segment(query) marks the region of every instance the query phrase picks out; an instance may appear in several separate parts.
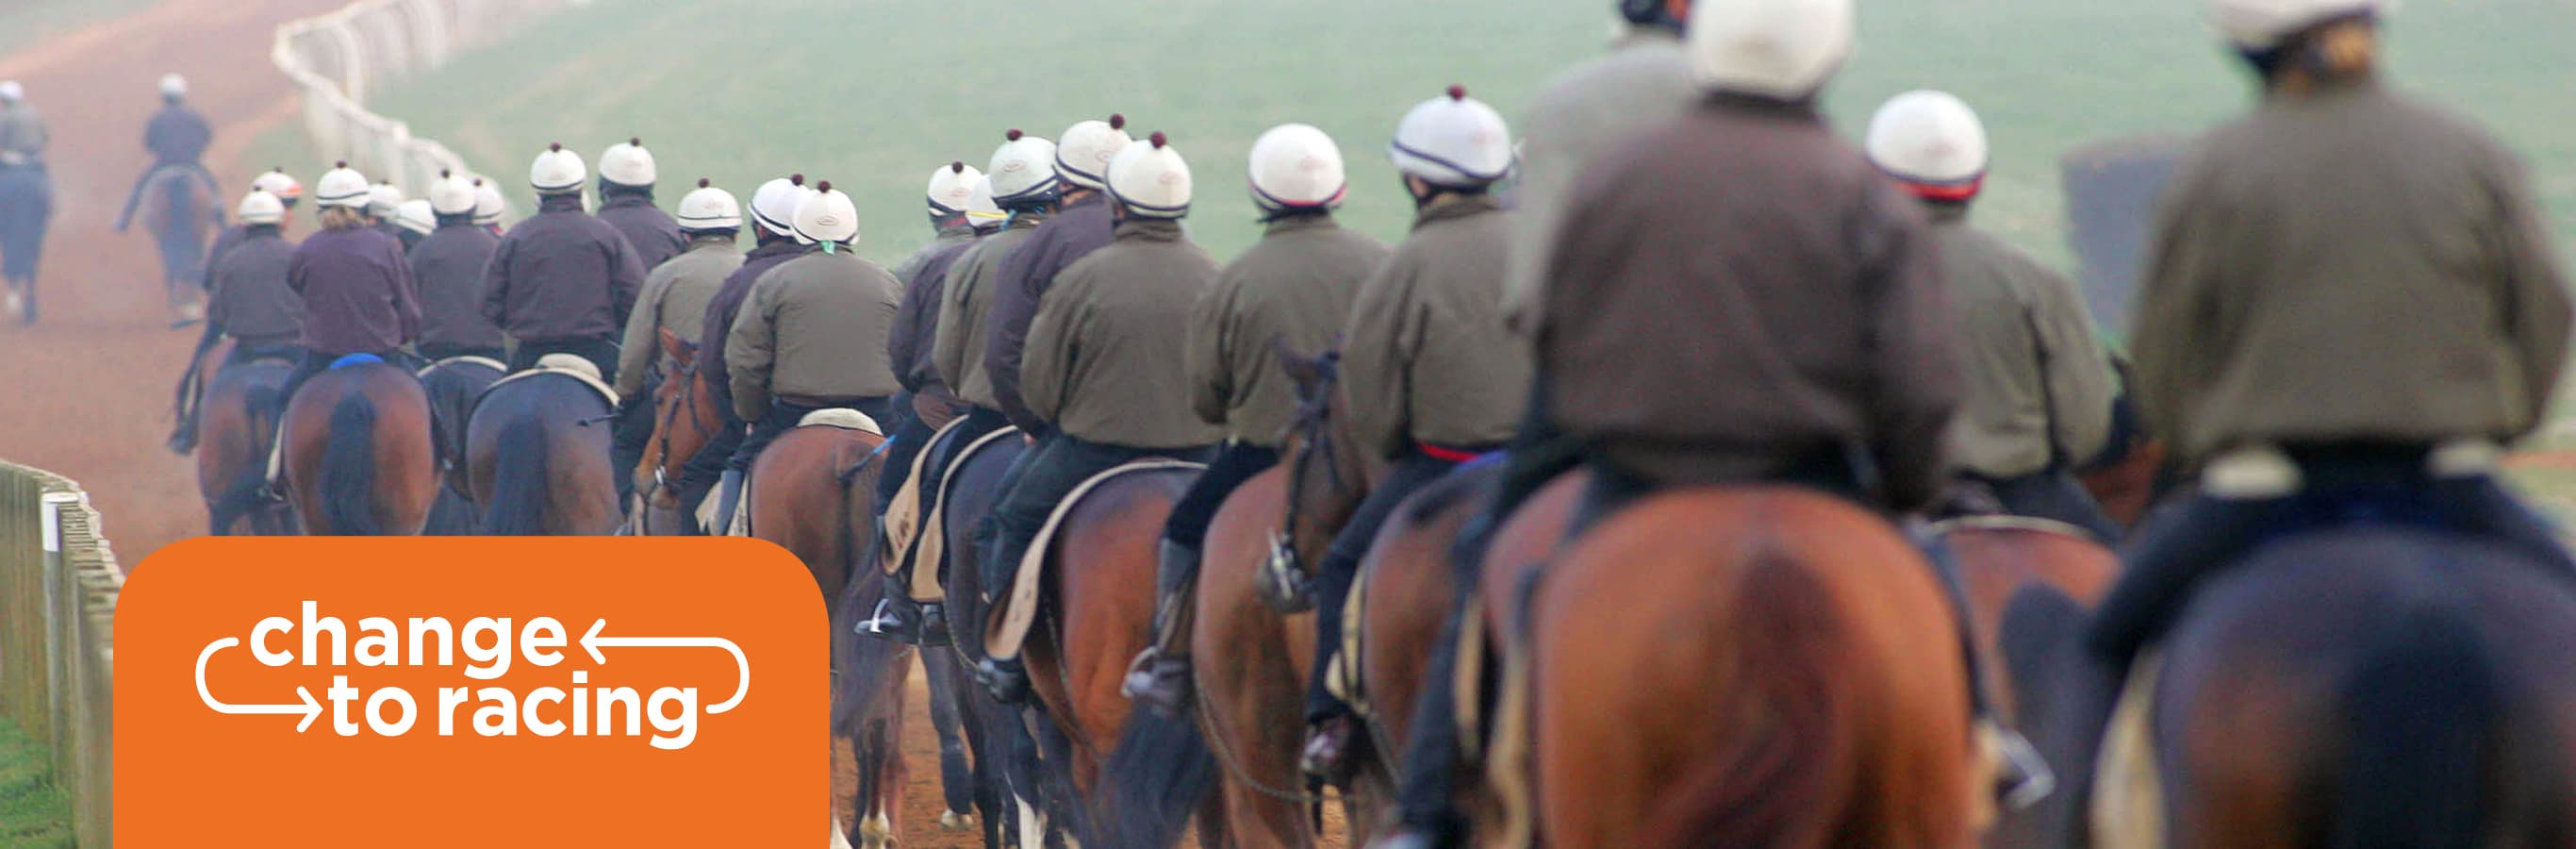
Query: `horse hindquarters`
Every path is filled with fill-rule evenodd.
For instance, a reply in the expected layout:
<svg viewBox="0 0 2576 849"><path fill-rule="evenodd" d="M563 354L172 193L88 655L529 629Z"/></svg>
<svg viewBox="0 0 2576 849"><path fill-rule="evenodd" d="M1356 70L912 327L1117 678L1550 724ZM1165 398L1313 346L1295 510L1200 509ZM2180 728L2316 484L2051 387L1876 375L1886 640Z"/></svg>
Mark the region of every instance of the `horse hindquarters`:
<svg viewBox="0 0 2576 849"><path fill-rule="evenodd" d="M1247 846L1311 846L1316 838L1297 758L1303 735L1302 694L1314 661L1314 615L1281 616L1259 598L1257 575L1267 557L1269 535L1284 514L1285 468L1271 468L1246 481L1229 496L1209 526L1196 593L1192 648L1196 695L1190 714L1197 716L1221 765L1223 812L1230 837Z"/></svg>

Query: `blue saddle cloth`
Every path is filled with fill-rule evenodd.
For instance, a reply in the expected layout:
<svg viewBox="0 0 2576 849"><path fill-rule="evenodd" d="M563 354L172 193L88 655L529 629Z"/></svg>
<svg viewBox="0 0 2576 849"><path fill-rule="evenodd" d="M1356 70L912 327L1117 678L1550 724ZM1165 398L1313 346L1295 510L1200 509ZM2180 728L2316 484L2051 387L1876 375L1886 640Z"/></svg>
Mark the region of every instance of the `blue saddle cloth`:
<svg viewBox="0 0 2576 849"><path fill-rule="evenodd" d="M365 364L383 364L386 360L374 354L364 353L355 353L342 356L334 360L328 365L326 370L333 370Z"/></svg>

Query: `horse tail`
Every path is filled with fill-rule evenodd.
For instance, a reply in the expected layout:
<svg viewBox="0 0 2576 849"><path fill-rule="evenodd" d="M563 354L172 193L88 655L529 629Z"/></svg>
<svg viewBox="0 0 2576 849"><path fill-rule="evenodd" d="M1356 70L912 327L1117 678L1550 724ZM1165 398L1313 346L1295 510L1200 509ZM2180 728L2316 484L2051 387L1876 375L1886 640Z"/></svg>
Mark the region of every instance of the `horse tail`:
<svg viewBox="0 0 2576 849"><path fill-rule="evenodd" d="M1738 605L1732 632L1739 664L1735 680L1713 682L1728 715L1762 718L1761 727L1726 736L1722 745L1677 781L1649 822L1645 845L1831 845L1836 811L1853 803L1847 774L1860 746L1853 710L1873 694L1851 692L1849 662L1833 594L1789 552L1775 543L1758 545L1745 557L1737 596L1761 601Z"/></svg>
<svg viewBox="0 0 2576 849"><path fill-rule="evenodd" d="M255 464L267 455L266 446L274 437L274 409L279 406L277 396L280 386L253 383L245 388L243 402L246 407L246 437L249 441L244 453L254 464L253 468L236 471L224 490L209 506L211 534L228 535L233 522L258 507L265 497L266 479Z"/></svg>
<svg viewBox="0 0 2576 849"><path fill-rule="evenodd" d="M374 433L378 412L364 393L353 388L334 403L328 423L326 445L319 473L323 513L335 534L356 536L381 535L385 529L376 516Z"/></svg>
<svg viewBox="0 0 2576 849"><path fill-rule="evenodd" d="M1146 847L1176 846L1191 817L1218 782L1217 764L1200 729L1192 717L1171 718L1151 708L1133 709L1101 773L1110 784L1099 808L1093 812L1092 823L1102 832L1098 845Z"/></svg>
<svg viewBox="0 0 2576 849"><path fill-rule="evenodd" d="M482 533L495 536L522 536L543 534L548 500L548 438L538 413L529 411L515 416L497 433L494 463L494 490L484 518Z"/></svg>
<svg viewBox="0 0 2576 849"><path fill-rule="evenodd" d="M2427 607L2370 630L2354 674L2344 687L2350 745L2344 760L2344 791L2328 845L2341 849L2377 849L2381 847L2471 847L2484 845L2484 800L2496 721L2501 713L2500 673L2473 624L2455 609Z"/></svg>

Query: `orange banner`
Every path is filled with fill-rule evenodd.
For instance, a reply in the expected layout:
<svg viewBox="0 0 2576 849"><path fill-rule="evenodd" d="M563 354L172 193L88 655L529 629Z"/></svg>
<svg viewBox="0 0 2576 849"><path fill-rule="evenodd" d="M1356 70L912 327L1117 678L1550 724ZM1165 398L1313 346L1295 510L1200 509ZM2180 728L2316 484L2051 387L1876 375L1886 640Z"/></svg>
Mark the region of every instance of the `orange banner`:
<svg viewBox="0 0 2576 849"><path fill-rule="evenodd" d="M115 837L126 846L796 846L820 844L829 804L827 624L820 592L800 561L775 545L744 539L208 538L167 546L136 567L119 603L115 684Z"/></svg>

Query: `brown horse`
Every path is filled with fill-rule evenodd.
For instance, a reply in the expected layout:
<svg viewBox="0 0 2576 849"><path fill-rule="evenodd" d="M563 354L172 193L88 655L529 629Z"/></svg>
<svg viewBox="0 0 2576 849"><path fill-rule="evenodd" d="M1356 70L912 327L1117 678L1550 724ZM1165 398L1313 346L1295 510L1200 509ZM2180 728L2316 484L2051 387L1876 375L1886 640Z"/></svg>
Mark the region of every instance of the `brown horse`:
<svg viewBox="0 0 2576 849"><path fill-rule="evenodd" d="M906 706L906 692L917 653L911 646L859 634L855 625L871 611L889 584L881 569L859 568L846 588L832 620L834 683L832 726L835 734L850 741L858 780L847 810L853 815L856 849L882 849L902 843L902 824L897 816L910 773L902 751Z"/></svg>
<svg viewBox="0 0 2576 849"><path fill-rule="evenodd" d="M632 471L638 503L632 506L632 519L638 535L681 535L695 533L693 514L698 505L680 503L675 484L687 462L725 425L726 417L704 375L695 366L697 347L666 330L659 331L659 346L676 369L654 390L655 428L638 467Z"/></svg>
<svg viewBox="0 0 2576 849"><path fill-rule="evenodd" d="M1314 662L1315 618L1312 614L1282 614L1260 599L1259 573L1286 508L1289 468L1270 468L1246 481L1230 494L1209 525L1195 599L1192 647L1196 662L1194 713L1223 770L1220 796L1227 834L1244 846L1312 846L1317 837L1311 810L1319 801L1299 769L1298 754L1305 727L1301 709L1303 692Z"/></svg>
<svg viewBox="0 0 2576 849"><path fill-rule="evenodd" d="M418 380L407 370L381 362L330 368L305 382L286 408L280 431L282 480L303 529L311 535L415 535L423 528L438 486L427 398Z"/></svg>
<svg viewBox="0 0 2576 849"><path fill-rule="evenodd" d="M208 507L211 534L283 535L295 531L293 514L283 506L271 503L261 496L266 483L265 464L276 429L277 394L294 366L278 360L259 360L224 366L214 374L196 411L200 441L196 449L200 491Z"/></svg>
<svg viewBox="0 0 2576 849"><path fill-rule="evenodd" d="M485 509L480 532L496 536L559 535L606 535L615 529L620 517L609 460L609 420L614 408L607 398L579 379L565 374L525 372L490 386L475 403L466 430L466 464L473 501Z"/></svg>
<svg viewBox="0 0 2576 849"><path fill-rule="evenodd" d="M431 402L432 428L443 484L424 531L431 535L466 535L475 534L481 519L476 513L466 455L467 424L482 392L505 375L506 368L499 363L479 357L453 357L437 362L418 373Z"/></svg>
<svg viewBox="0 0 2576 849"><path fill-rule="evenodd" d="M2166 640L2146 725L2154 760L2138 770L2160 784L2160 803L2124 807L2138 817L2096 821L2095 845L2143 845L2118 840L2135 836L2159 845L2211 847L2523 847L2576 845L2576 669L2565 661L2565 647L2576 643L2576 594L2565 577L2501 548L2412 529L2370 528L2318 532L2275 541L2201 591Z"/></svg>
<svg viewBox="0 0 2576 849"><path fill-rule="evenodd" d="M1958 847L1973 844L1975 803L1968 699L1950 606L1918 552L1884 520L1833 496L1793 487L1682 490L1648 498L1608 518L1552 563L1531 602L1528 633L1537 817L1550 846Z"/></svg>
<svg viewBox="0 0 2576 849"><path fill-rule="evenodd" d="M1050 828L1038 781L1037 742L1020 709L1000 702L969 673L952 677L948 695L958 706L974 762L974 795L986 846L1016 845L1033 849L1046 843ZM1029 446L1014 434L996 440L984 450L949 469L943 484L944 587L948 620L953 623L985 622L988 605L978 566L986 557L973 531L977 519L991 512L1004 494L1000 486L1004 473ZM972 670L983 657L980 639L952 639L951 654L962 670ZM925 449L921 462L945 461L966 447L942 442ZM943 564L921 563L916 568L940 568Z"/></svg>

